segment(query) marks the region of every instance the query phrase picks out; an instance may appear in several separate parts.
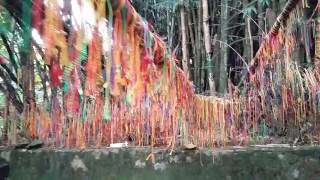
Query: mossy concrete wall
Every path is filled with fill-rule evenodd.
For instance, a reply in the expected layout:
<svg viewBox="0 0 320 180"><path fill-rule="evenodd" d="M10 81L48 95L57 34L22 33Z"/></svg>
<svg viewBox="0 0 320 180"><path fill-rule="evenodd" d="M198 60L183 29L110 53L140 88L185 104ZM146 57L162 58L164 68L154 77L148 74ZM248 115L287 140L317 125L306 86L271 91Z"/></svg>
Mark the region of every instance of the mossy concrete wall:
<svg viewBox="0 0 320 180"><path fill-rule="evenodd" d="M48 150L44 149L34 150L0 150L0 156L4 159L9 162L10 170L9 180L14 180L208 180L224 180L222 179L231 180L241 179L248 180L252 179L257 180L261 179L272 180L315 179L320 179L320 147L307 147L293 148L284 147L280 148L253 148L239 149L197 150L193 151L181 150L174 151L158 150L154 151L155 159L155 163L145 160L151 151L145 148L78 150Z"/></svg>

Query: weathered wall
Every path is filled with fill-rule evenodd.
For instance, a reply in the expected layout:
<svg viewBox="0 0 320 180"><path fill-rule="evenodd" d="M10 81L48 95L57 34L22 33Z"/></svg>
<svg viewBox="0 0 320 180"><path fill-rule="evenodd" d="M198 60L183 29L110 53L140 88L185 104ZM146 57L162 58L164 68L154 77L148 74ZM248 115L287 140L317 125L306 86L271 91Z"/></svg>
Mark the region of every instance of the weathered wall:
<svg viewBox="0 0 320 180"><path fill-rule="evenodd" d="M305 147L301 148L258 148L242 149L187 151L180 150L172 153L164 150L155 150L156 163L152 164L150 161L146 161L146 157L150 154L150 149L110 149L88 150L35 150L31 151L23 150L0 150L0 155L9 162L10 168L10 180L99 180L183 180L228 179L226 180L241 179L247 180L252 179L320 179L320 147Z"/></svg>

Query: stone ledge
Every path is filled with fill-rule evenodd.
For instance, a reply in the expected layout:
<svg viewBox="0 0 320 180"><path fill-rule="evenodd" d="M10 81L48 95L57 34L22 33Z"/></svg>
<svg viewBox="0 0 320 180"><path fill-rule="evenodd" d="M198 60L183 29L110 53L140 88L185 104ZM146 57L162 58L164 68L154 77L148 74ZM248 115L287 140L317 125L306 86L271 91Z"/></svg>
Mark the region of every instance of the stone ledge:
<svg viewBox="0 0 320 180"><path fill-rule="evenodd" d="M117 149L113 148L76 150L56 149L18 150L0 149L0 157L9 162L10 170L9 180L68 180L72 179L79 180L178 180L187 180L226 179L230 180L237 179L242 179L246 180L255 179L320 179L320 147L285 147L287 146L277 147L264 146L260 147L238 148L228 148L211 150L207 149L190 151L186 150L177 150L172 152L162 149L154 149L155 163L146 160L147 156L151 154L151 148L131 148Z"/></svg>

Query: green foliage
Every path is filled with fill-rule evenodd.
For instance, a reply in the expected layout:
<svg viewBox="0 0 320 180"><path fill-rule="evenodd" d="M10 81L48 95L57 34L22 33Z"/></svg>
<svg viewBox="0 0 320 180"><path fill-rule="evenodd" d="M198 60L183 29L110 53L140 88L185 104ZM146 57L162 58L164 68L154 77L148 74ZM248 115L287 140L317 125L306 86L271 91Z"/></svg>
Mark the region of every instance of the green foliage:
<svg viewBox="0 0 320 180"><path fill-rule="evenodd" d="M182 0L184 1L178 0L161 0L157 2L156 2L154 6L155 11L156 10L160 10L163 9L175 11L182 5L188 7L195 7L197 6L197 2L199 2L199 0Z"/></svg>
<svg viewBox="0 0 320 180"><path fill-rule="evenodd" d="M248 6L244 7L243 12L243 18L247 16L251 17L252 16L256 14L257 14L257 10L255 6L253 5Z"/></svg>
<svg viewBox="0 0 320 180"><path fill-rule="evenodd" d="M267 7L271 5L271 0L258 0L258 3L265 7Z"/></svg>
<svg viewBox="0 0 320 180"><path fill-rule="evenodd" d="M9 32L10 32L11 28L11 18L8 12L1 6L0 7L0 33L5 33L5 34Z"/></svg>
<svg viewBox="0 0 320 180"><path fill-rule="evenodd" d="M160 1L154 4L154 6L153 6L155 10L159 10L163 9L170 10L174 10L178 7L179 3L178 1L167 0L164 0Z"/></svg>

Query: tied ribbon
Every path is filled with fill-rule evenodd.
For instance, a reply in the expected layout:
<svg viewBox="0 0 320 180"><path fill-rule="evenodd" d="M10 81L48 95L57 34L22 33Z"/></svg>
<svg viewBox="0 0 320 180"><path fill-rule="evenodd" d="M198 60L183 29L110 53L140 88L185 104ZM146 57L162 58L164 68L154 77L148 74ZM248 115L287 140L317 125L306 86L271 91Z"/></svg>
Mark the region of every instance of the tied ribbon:
<svg viewBox="0 0 320 180"><path fill-rule="evenodd" d="M86 84L85 95L87 96L91 95L95 95L99 81L99 80L103 80L101 75L102 71L101 69L102 65L101 63L102 51L99 37L97 28L95 28L93 35L93 37L89 45L89 53L88 60L86 66L86 73L87 71L86 78Z"/></svg>
<svg viewBox="0 0 320 180"><path fill-rule="evenodd" d="M60 81L62 74L63 76L63 72L60 66L58 58L56 59L57 58L52 58L50 73L51 81L51 86L52 88L56 88L60 87L61 83L61 79Z"/></svg>
<svg viewBox="0 0 320 180"><path fill-rule="evenodd" d="M41 35L42 33L42 28L43 12L42 14L43 8L43 0L33 0L32 13L32 24L33 28L35 28Z"/></svg>
<svg viewBox="0 0 320 180"><path fill-rule="evenodd" d="M23 41L21 51L27 53L29 52L31 48L30 49L31 39L31 30L32 12L32 0L25 0L23 1L22 2L22 24L21 26L23 34L22 37L23 37Z"/></svg>

